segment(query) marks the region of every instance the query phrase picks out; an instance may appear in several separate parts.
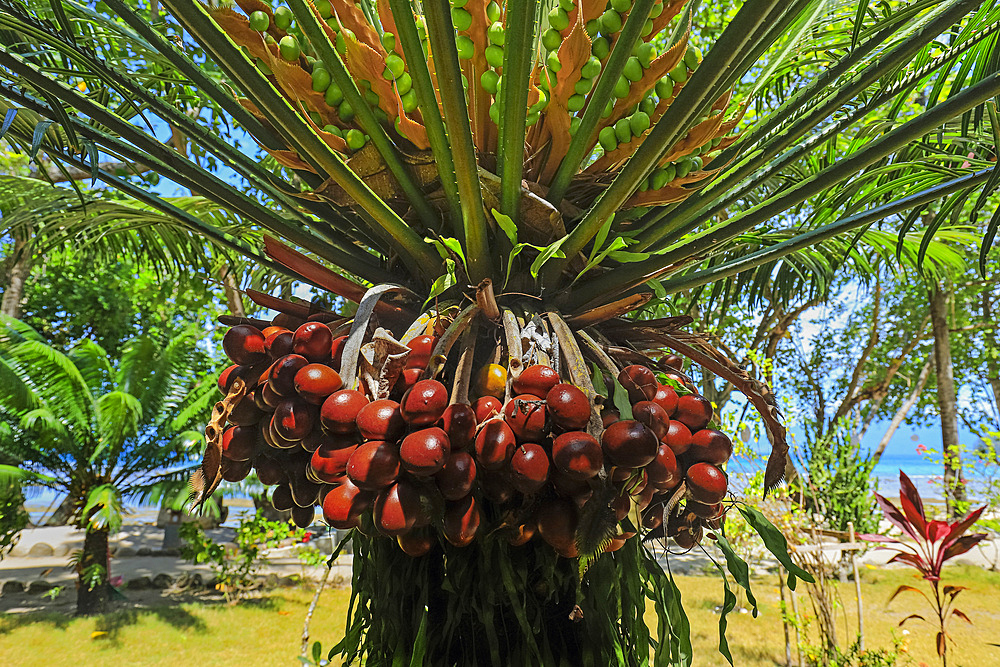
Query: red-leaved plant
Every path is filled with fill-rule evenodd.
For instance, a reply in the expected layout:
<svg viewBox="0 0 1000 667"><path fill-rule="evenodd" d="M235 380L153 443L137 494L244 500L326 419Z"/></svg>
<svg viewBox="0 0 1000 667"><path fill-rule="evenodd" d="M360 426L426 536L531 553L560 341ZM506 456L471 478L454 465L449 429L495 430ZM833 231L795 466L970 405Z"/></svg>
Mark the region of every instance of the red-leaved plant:
<svg viewBox="0 0 1000 667"><path fill-rule="evenodd" d="M901 585L890 597L889 602L905 590L921 594L934 609L937 615L938 631L936 637L937 652L943 665L947 665L947 641L952 639L945 629L950 618L956 616L971 624L971 621L965 613L954 607L955 598L966 586L941 585L941 571L947 561L968 551L987 536L983 533L964 535L985 510L985 506L973 511L961 520L952 523L927 519L920 495L907 475L900 470L900 509L876 492L876 499L886 518L903 531L905 540L874 534L858 535L863 540L882 543L883 547L897 551L888 563L903 562L918 570L931 585L934 596L933 600L922 591L910 585ZM919 614L911 614L900 622L899 627L911 619L928 620Z"/></svg>

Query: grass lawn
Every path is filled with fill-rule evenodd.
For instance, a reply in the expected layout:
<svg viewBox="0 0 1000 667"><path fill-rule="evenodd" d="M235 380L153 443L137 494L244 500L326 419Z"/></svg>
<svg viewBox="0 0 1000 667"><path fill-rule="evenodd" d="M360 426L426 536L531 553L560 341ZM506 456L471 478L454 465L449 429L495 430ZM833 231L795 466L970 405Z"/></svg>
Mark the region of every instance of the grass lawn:
<svg viewBox="0 0 1000 667"><path fill-rule="evenodd" d="M312 592L304 589L276 589L261 599L230 607L223 604L187 603L118 612L97 618L79 619L56 613L9 614L0 616L0 663L19 666L100 665L229 665L295 665L305 611ZM894 632L904 640L907 652L900 664L935 663L932 634L920 621L907 625L910 634L902 635L896 625L906 614L920 612L923 599L914 594L904 594L886 610L885 601L898 584L924 585L905 570L866 570L863 574L867 647L890 647ZM999 574L968 567L946 569L945 581L970 587L959 598L959 607L968 613L975 625L955 624L952 629L957 643L950 665L982 666L1000 664L1000 649L986 644L1000 639ZM756 620L748 614L731 613L728 634L735 665L751 667L784 664L784 646L776 579L754 582L761 613ZM716 577L678 577L678 581L691 622L696 665L722 665L727 663L718 653L718 616L713 610L721 600L721 584ZM344 588L325 591L312 622L312 636L329 646L341 636L350 592ZM840 587L845 608L838 609L841 638L846 626L852 634L856 627L853 585ZM799 610L811 617L811 608L804 589L800 589Z"/></svg>

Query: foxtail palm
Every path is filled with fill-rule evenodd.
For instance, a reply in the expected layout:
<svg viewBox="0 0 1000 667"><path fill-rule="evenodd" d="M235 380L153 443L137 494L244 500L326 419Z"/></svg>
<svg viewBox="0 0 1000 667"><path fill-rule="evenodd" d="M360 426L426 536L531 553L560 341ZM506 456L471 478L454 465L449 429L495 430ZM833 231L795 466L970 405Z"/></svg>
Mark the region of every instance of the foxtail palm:
<svg viewBox="0 0 1000 667"><path fill-rule="evenodd" d="M384 401L407 382L453 378L449 403L466 404L474 369L486 368L476 393L497 393L511 421L538 402L510 395L526 365L552 366L586 396L591 414L583 436L604 438L599 406L605 399L630 417L628 390L615 380L626 363L657 368L666 393L693 389L671 359L657 360L666 345L735 380L763 412L775 445L765 484L780 482L785 440L767 390L697 336L676 331L683 321L636 322L625 317L653 299L739 274L811 245L952 195L981 209L996 185L991 146L968 145L967 129L998 126L988 101L1000 92L993 51L1000 9L978 0L879 5L801 0L755 0L698 11L698 0L453 1L292 0L276 8L256 0L236 0L239 8L166 0L167 25L119 0L105 0L113 15L58 0L48 10L1 0L0 94L8 100L6 135L26 148L75 166L263 265L359 305L339 314L254 293L259 304L282 311L274 324L246 319L234 330L228 350L238 364L222 382L227 398L216 407L198 492L255 467L279 485L283 501L307 509L336 492L356 503L340 523L355 526L355 603L341 653L379 663L411 656L451 664L645 663L652 644L660 661L690 662L690 643L678 591L637 538L644 472L596 465L590 480L511 497L501 470L441 510L441 494L407 477L372 499L331 462L361 441L353 423L322 433L310 404L341 383ZM100 170L99 154L143 165L266 232L263 247L201 223L135 182ZM387 512L413 484L427 492L419 504L452 544L438 543L405 512L394 529ZM236 177L213 174L156 138L166 125ZM683 483L660 500L647 525L674 531ZM277 354L295 350L314 357L320 367L297 389L279 379L299 362ZM266 159L221 137L217 117L239 127L263 149ZM743 254L745 234L772 230L789 236L780 242ZM397 456L387 431L372 428L362 449ZM796 212L825 205L829 218L816 228L799 229ZM659 621L656 642L643 621L646 595L654 599ZM696 516L674 539L692 547L704 523ZM909 146L933 143L940 159L910 159ZM363 500L375 500L375 522L408 552L376 534ZM241 429L261 424L258 439L222 430L227 419ZM558 466L546 420L539 449ZM724 26L711 43L698 21L706 17ZM768 545L781 551L775 532L757 522ZM617 517L608 503L624 496L627 516ZM540 534L558 553L530 540L536 518ZM329 347L330 329L344 329L336 351ZM420 349L424 362L403 370ZM284 364L264 372L269 355ZM493 463L477 448L479 464Z"/></svg>

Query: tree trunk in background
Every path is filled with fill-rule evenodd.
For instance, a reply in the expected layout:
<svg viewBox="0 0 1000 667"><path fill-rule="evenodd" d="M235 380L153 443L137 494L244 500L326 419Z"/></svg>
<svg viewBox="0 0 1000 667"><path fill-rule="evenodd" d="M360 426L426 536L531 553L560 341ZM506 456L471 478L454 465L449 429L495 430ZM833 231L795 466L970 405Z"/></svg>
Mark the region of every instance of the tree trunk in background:
<svg viewBox="0 0 1000 667"><path fill-rule="evenodd" d="M108 540L109 532L107 528L100 529L87 529L81 560L78 566L77 615L89 615L103 613L107 608L110 597L110 593L108 565ZM97 581L92 582L86 570L94 566L99 566Z"/></svg>
<svg viewBox="0 0 1000 667"><path fill-rule="evenodd" d="M71 494L67 494L55 511L46 519L43 525L48 526L63 526L68 524L72 518L75 510L77 506L75 497Z"/></svg>
<svg viewBox="0 0 1000 667"><path fill-rule="evenodd" d="M239 317L245 317L246 313L239 288L239 284L233 273L232 269L229 265L225 265L220 270L220 275L224 289L229 310L232 315Z"/></svg>
<svg viewBox="0 0 1000 667"><path fill-rule="evenodd" d="M12 257L15 259L10 263L6 277L6 282L0 305L0 313L16 319L21 317L26 282L31 269L31 257L23 250L27 243L27 239L19 236L15 239Z"/></svg>
<svg viewBox="0 0 1000 667"><path fill-rule="evenodd" d="M951 518L956 518L960 512L958 505L966 500L965 482L961 470L961 460L959 450L957 400L953 370L947 309L949 294L942 286L934 283L929 292L931 323L934 340L934 355L937 384L937 396L941 422L942 444L942 454L944 466L944 483L948 513Z"/></svg>
<svg viewBox="0 0 1000 667"><path fill-rule="evenodd" d="M887 430L872 456L872 460L876 465L895 432L905 419L908 413L916 403L925 386L929 376L933 360L929 360L925 364L911 393L901 406L894 416Z"/></svg>

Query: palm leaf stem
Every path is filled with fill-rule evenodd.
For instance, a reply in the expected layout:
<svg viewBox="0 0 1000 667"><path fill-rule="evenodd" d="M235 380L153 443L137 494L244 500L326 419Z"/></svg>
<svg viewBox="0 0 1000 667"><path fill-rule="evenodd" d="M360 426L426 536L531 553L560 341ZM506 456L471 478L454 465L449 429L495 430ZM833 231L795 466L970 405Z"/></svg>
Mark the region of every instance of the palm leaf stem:
<svg viewBox="0 0 1000 667"><path fill-rule="evenodd" d="M362 129L368 134L389 170L405 194L410 204L426 228L433 229L439 227L440 217L428 202L426 197L403 162L398 149L391 140L366 99L362 95L354 79L346 68L314 10L306 4L306 0L288 0L289 5L297 19L298 25L315 49L318 57L343 93L345 98L354 110Z"/></svg>
<svg viewBox="0 0 1000 667"><path fill-rule="evenodd" d="M165 4L182 24L244 90L274 123L290 146L319 172L331 176L344 191L366 211L369 222L374 221L389 240L412 275L430 284L440 274L442 261L410 226L384 201L373 192L367 185L316 132L287 101L212 19L203 6L193 0L163 0Z"/></svg>
<svg viewBox="0 0 1000 667"><path fill-rule="evenodd" d="M465 232L460 225L463 217L451 147L444 126L427 63L409 0L389 0L396 26L398 39L406 60L406 65L411 77L412 86L416 93L418 106L436 164L442 189L444 193L450 215L446 219L456 235L461 236Z"/></svg>
<svg viewBox="0 0 1000 667"><path fill-rule="evenodd" d="M462 74L458 56L449 0L426 0L423 4L431 50L438 79L443 84L454 86L457 93L442 94L441 101L447 133L451 141L456 178L462 210L466 259L470 279L474 284L492 275L488 233L488 223L486 218L466 96L461 93Z"/></svg>
<svg viewBox="0 0 1000 667"><path fill-rule="evenodd" d="M503 59L503 82L500 93L499 135L497 152L498 172L501 178L500 211L518 223L524 161L526 128L525 124L528 109L529 80L535 60L535 19L537 0L510 0L507 5L506 18L506 42Z"/></svg>
<svg viewBox="0 0 1000 667"><path fill-rule="evenodd" d="M586 105L581 121L553 178L546 198L557 207L562 200L572 179L577 173L584 159L594 144L594 132L601 118L604 108L603 101L613 98L614 87L621 76L628 58L632 55L632 46L639 38L644 25L656 0L637 0L630 10L624 25L598 78Z"/></svg>
<svg viewBox="0 0 1000 667"><path fill-rule="evenodd" d="M853 175L939 127L945 122L958 116L1000 93L1000 73L994 73L913 119L867 144L864 148L729 220L725 224L709 228L700 234L664 252L620 268L613 272L587 281L566 299L568 308L578 307L595 299L610 297L662 274L666 267L675 268L707 253L759 224L775 218L796 205Z"/></svg>

